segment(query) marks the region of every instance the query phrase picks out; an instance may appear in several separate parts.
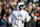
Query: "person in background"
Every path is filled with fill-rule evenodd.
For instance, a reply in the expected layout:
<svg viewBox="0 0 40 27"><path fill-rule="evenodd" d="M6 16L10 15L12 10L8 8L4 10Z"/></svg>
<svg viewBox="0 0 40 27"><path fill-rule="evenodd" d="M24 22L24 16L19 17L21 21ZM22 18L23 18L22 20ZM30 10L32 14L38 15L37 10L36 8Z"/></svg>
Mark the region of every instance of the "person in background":
<svg viewBox="0 0 40 27"><path fill-rule="evenodd" d="M38 10L35 14L35 16L37 16L36 26L39 27L40 27L40 8L38 8Z"/></svg>
<svg viewBox="0 0 40 27"><path fill-rule="evenodd" d="M33 0L33 1L36 5L39 1L40 0Z"/></svg>
<svg viewBox="0 0 40 27"><path fill-rule="evenodd" d="M28 5L28 12L31 17L32 9L32 2L30 1Z"/></svg>
<svg viewBox="0 0 40 27"><path fill-rule="evenodd" d="M0 21L1 24L0 27L6 27L7 19L6 21L6 16L2 16L4 17L0 19L1 23ZM1 16L0 15L0 17L1 17Z"/></svg>
<svg viewBox="0 0 40 27"><path fill-rule="evenodd" d="M6 7L6 4L4 4L2 9L1 16L4 16Z"/></svg>
<svg viewBox="0 0 40 27"><path fill-rule="evenodd" d="M36 27L33 16L34 16L31 11L28 11L31 9L26 8L25 9L28 13L31 12L31 14L29 14L31 17L31 19L29 23L25 22L25 26L28 27ZM32 13L32 17L31 15Z"/></svg>
<svg viewBox="0 0 40 27"><path fill-rule="evenodd" d="M8 9L5 9L4 17L5 16L9 16L9 12Z"/></svg>
<svg viewBox="0 0 40 27"><path fill-rule="evenodd" d="M32 8L32 2L30 1L27 8L26 7L26 11L28 11L28 12L31 17L31 19L29 23L26 22L26 24L25 22L26 26L27 27L27 25L30 25L28 27L36 27L34 20L35 19L38 17L34 18L33 19L34 15L35 14L32 14L33 11L32 10L33 6Z"/></svg>
<svg viewBox="0 0 40 27"><path fill-rule="evenodd" d="M6 1L4 1L4 4L6 4Z"/></svg>
<svg viewBox="0 0 40 27"><path fill-rule="evenodd" d="M11 0L13 1L9 2L9 5L11 8L13 12L13 6L16 5L17 5L18 0Z"/></svg>
<svg viewBox="0 0 40 27"><path fill-rule="evenodd" d="M3 6L3 2L1 0L1 6Z"/></svg>

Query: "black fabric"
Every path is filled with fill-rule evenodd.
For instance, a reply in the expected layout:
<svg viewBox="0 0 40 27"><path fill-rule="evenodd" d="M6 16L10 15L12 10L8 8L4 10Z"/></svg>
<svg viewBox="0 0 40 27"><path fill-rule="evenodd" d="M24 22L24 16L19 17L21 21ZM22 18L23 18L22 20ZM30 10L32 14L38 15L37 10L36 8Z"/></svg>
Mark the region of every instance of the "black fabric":
<svg viewBox="0 0 40 27"><path fill-rule="evenodd" d="M1 18L0 21L0 25L3 25L7 23L4 19Z"/></svg>
<svg viewBox="0 0 40 27"><path fill-rule="evenodd" d="M4 8L1 13L1 16L4 16L5 12Z"/></svg>
<svg viewBox="0 0 40 27"><path fill-rule="evenodd" d="M29 23L29 27L36 27L34 20L35 19L31 19Z"/></svg>
<svg viewBox="0 0 40 27"><path fill-rule="evenodd" d="M9 13L7 12L5 12L6 16L9 16Z"/></svg>
<svg viewBox="0 0 40 27"><path fill-rule="evenodd" d="M29 23L25 22L24 25L24 27L29 27Z"/></svg>
<svg viewBox="0 0 40 27"><path fill-rule="evenodd" d="M40 27L40 20L37 20L36 27Z"/></svg>
<svg viewBox="0 0 40 27"><path fill-rule="evenodd" d="M30 22L26 22L24 23L24 27L36 27L35 23L33 19L31 19Z"/></svg>

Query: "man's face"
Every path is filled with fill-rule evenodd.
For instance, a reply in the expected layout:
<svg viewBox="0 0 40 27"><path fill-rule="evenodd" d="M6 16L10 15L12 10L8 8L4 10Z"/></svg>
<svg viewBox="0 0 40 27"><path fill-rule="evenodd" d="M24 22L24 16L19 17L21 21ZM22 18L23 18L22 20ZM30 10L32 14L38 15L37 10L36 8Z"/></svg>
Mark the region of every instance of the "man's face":
<svg viewBox="0 0 40 27"><path fill-rule="evenodd" d="M5 12L8 12L8 9L6 9Z"/></svg>
<svg viewBox="0 0 40 27"><path fill-rule="evenodd" d="M29 5L32 5L32 2L29 2Z"/></svg>
<svg viewBox="0 0 40 27"><path fill-rule="evenodd" d="M23 6L20 6L19 9L22 10L23 8Z"/></svg>

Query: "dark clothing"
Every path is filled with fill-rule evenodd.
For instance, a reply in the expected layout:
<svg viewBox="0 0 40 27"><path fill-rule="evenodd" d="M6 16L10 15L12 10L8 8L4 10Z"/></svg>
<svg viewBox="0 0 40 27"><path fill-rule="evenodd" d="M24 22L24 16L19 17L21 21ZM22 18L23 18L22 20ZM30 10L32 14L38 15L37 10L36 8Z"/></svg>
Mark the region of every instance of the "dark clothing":
<svg viewBox="0 0 40 27"><path fill-rule="evenodd" d="M25 22L24 25L24 27L29 27L29 23Z"/></svg>
<svg viewBox="0 0 40 27"><path fill-rule="evenodd" d="M6 27L6 23L7 23L4 19L0 19L0 27Z"/></svg>
<svg viewBox="0 0 40 27"><path fill-rule="evenodd" d="M6 11L4 15L9 16L9 13L7 12Z"/></svg>
<svg viewBox="0 0 40 27"><path fill-rule="evenodd" d="M30 22L27 23L26 21L24 27L36 27L35 23L33 19L31 19Z"/></svg>
<svg viewBox="0 0 40 27"><path fill-rule="evenodd" d="M1 13L1 16L4 16L5 12L4 8Z"/></svg>
<svg viewBox="0 0 40 27"><path fill-rule="evenodd" d="M3 25L7 23L4 19L0 19L0 25Z"/></svg>
<svg viewBox="0 0 40 27"><path fill-rule="evenodd" d="M35 19L31 19L29 23L29 27L36 27L34 20Z"/></svg>
<svg viewBox="0 0 40 27"><path fill-rule="evenodd" d="M6 27L6 24L2 25L0 25L0 27Z"/></svg>
<svg viewBox="0 0 40 27"><path fill-rule="evenodd" d="M9 13L7 12L5 12L4 8L1 13L2 18L4 15L9 16Z"/></svg>
<svg viewBox="0 0 40 27"><path fill-rule="evenodd" d="M38 20L36 24L37 27L40 27L40 20Z"/></svg>

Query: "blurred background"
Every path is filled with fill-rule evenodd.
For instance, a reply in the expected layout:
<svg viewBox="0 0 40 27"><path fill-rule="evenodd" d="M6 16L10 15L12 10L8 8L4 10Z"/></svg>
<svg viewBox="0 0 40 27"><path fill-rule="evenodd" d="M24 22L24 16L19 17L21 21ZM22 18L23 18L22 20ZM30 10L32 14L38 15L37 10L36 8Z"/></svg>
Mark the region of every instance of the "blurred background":
<svg viewBox="0 0 40 27"><path fill-rule="evenodd" d="M24 8L23 9L28 12L31 17L34 18L34 16L37 16L37 21L34 21L37 27L40 26L40 4L39 0L0 0L0 27L12 27L12 26L8 24L8 17L12 11L14 11L19 8L17 8L18 6L19 1L20 2L24 3Z"/></svg>

